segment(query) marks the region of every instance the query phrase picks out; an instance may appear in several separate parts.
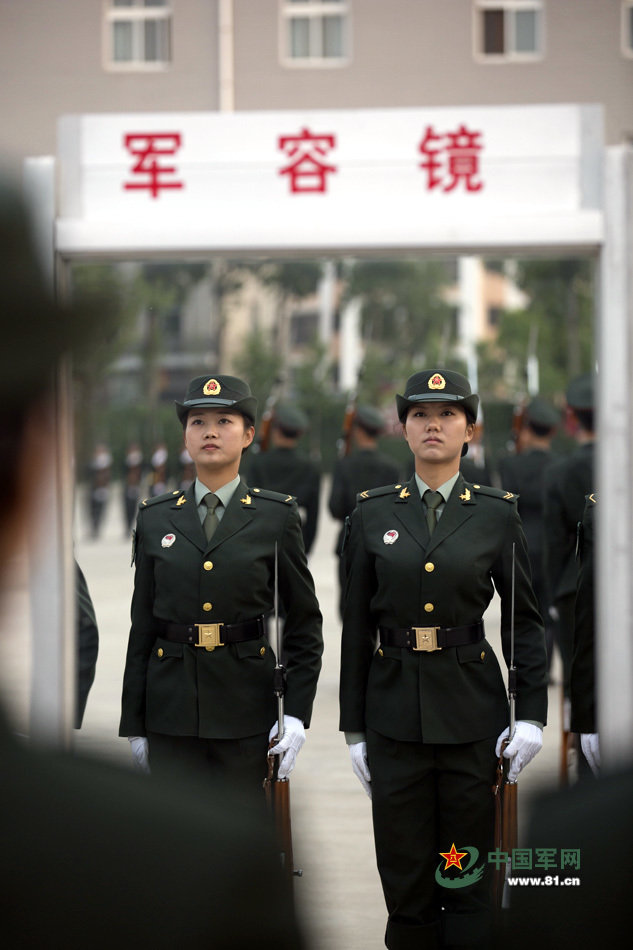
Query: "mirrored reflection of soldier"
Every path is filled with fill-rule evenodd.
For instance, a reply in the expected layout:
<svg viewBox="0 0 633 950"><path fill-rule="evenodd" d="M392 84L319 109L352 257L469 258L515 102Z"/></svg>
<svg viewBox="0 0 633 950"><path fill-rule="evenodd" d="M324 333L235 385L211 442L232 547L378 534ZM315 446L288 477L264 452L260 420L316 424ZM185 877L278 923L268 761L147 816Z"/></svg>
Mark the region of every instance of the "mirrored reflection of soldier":
<svg viewBox="0 0 633 950"><path fill-rule="evenodd" d="M339 609L342 617L346 575L344 559L340 555L345 520L355 508L357 495L362 491L384 485L397 483L400 476L397 464L378 449L378 438L385 430L385 421L383 415L375 408L361 404L357 409L352 422L351 439L352 447L350 453L337 460L332 477L332 482L328 505L332 516L343 523L337 541L336 552L339 556L338 568L339 578Z"/></svg>
<svg viewBox="0 0 633 950"><path fill-rule="evenodd" d="M143 461L143 454L139 443L133 442L127 447L124 466L124 488L123 492L124 510L125 536L130 536L139 503L142 499Z"/></svg>
<svg viewBox="0 0 633 950"><path fill-rule="evenodd" d="M267 638L265 618L275 610L275 551L277 551L279 601L286 607L282 644L287 672L284 737L270 751L280 755L279 778L287 777L304 742L321 665L322 642L321 617L304 551L298 507L291 496L249 486L238 475L243 452L252 444L257 403L246 383L235 376L198 377L190 382L184 401L175 405L196 470L196 481L183 493L179 489L140 504L135 537L135 576L119 735L129 738L134 761L140 769L170 773L187 765L211 777L218 773L240 782L246 788L261 790L266 768L269 742L276 734L277 705L273 689L275 657Z"/></svg>
<svg viewBox="0 0 633 950"><path fill-rule="evenodd" d="M553 647L553 625L549 616L549 587L546 583L544 565L545 549L544 506L544 482L546 470L556 459L551 450L552 439L560 422L559 413L545 401L537 397L530 401L524 412L523 422L516 440L516 454L503 457L497 462L501 487L518 495L518 508L527 542L532 575L532 584L545 626L549 670Z"/></svg>
<svg viewBox="0 0 633 950"><path fill-rule="evenodd" d="M597 713L595 651L595 628L594 525L597 509L597 494L593 493L588 496L582 521L578 530L578 547L579 569L575 607L574 644L570 677L571 731L580 735L581 750L595 776L600 772L600 754Z"/></svg>
<svg viewBox="0 0 633 950"><path fill-rule="evenodd" d="M95 447L89 466L89 507L91 538L97 539L101 531L103 519L110 495L110 486L112 459L111 453L105 444L99 443Z"/></svg>
<svg viewBox="0 0 633 950"><path fill-rule="evenodd" d="M0 937L3 946L108 950L112 947L149 946L158 950L186 948L297 950L305 946L280 869L278 851L267 829L223 786L194 787L172 780L150 784L132 772L80 756L41 750L15 737L5 711L0 709L0 833L3 851L0 866ZM53 450L50 420L53 375L61 355L74 355L80 343L93 345L96 321L56 308L45 294L32 250L26 215L15 193L0 182L0 283L3 295L0 322L3 345L0 351L0 484L4 503L0 515L0 590L7 580L8 563L38 529L34 521L42 478L42 462Z"/></svg>
<svg viewBox="0 0 633 950"><path fill-rule="evenodd" d="M407 483L363 492L352 516L346 554L349 571L341 643L341 728L345 732L355 773L371 798L377 861L389 916L384 943L392 950L449 947L490 948L492 899L486 860L492 847L494 818L493 787L497 757L508 731L508 705L503 675L493 649L485 638L482 617L496 591L501 600L501 634L504 657L509 661L512 629L518 688L514 736L505 750L512 781L540 749L547 708L546 657L543 632L530 580L526 546L514 496L499 489L468 484L459 471L459 462L473 435L478 399L463 375L444 369L420 371L408 379L404 395L395 397L403 433L415 460L415 474ZM451 850L477 849L477 871L466 887L438 881L438 868L448 869Z"/></svg>
<svg viewBox="0 0 633 950"><path fill-rule="evenodd" d="M85 577L79 565L75 561L76 577L76 600L77 676L75 717L74 726L77 730L81 727L89 693L95 677L99 643L99 636L96 615Z"/></svg>
<svg viewBox="0 0 633 950"><path fill-rule="evenodd" d="M579 445L570 455L550 466L545 473L544 486L544 514L546 579L550 589L550 603L554 608L557 619L555 634L558 638L563 670L563 733L569 732L569 710L570 678L573 643L574 617L577 577L576 550L577 526L582 519L586 497L594 488L594 380L590 373L572 380L567 389L566 425ZM566 767L562 777L566 781Z"/></svg>
<svg viewBox="0 0 633 950"><path fill-rule="evenodd" d="M252 455L249 480L252 485L295 496L302 515L302 528L306 555L310 553L316 537L319 511L320 473L318 466L298 450L298 442L309 426L308 418L299 408L283 403L275 406L271 424L271 449Z"/></svg>

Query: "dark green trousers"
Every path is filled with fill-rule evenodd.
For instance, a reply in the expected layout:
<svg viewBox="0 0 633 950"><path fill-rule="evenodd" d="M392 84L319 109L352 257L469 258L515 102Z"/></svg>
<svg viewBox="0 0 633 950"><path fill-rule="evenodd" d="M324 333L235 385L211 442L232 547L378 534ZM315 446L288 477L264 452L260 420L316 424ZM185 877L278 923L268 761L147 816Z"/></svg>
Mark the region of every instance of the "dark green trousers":
<svg viewBox="0 0 633 950"><path fill-rule="evenodd" d="M451 745L438 745L392 740L369 730L367 736L368 761L372 779L372 808L377 862L389 916L384 944L391 950L417 950L438 947L489 947L491 926L490 867L486 861L493 842L494 822L493 786L496 766L494 751L496 736L474 743ZM454 843L458 852L474 846L479 853L478 866L486 867L480 881L461 888L447 888L436 882L436 869L446 867L440 852L449 852Z"/></svg>

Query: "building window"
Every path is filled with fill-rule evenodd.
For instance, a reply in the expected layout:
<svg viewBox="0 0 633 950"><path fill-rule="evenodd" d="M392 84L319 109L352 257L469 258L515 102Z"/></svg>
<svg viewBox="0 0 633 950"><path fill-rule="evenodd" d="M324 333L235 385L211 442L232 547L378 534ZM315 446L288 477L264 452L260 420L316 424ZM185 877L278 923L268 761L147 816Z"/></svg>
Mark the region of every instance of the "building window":
<svg viewBox="0 0 633 950"><path fill-rule="evenodd" d="M540 60L543 56L543 0L474 0L474 22L475 56L479 61L494 62L522 62Z"/></svg>
<svg viewBox="0 0 633 950"><path fill-rule="evenodd" d="M350 57L349 50L350 44L349 29L350 3L346 0L280 0L280 32L281 58L284 65L300 67L322 67L346 65Z"/></svg>
<svg viewBox="0 0 633 950"><path fill-rule="evenodd" d="M172 13L170 0L108 0L106 12L106 61L109 68L127 70L149 70L166 68L171 62L171 29Z"/></svg>
<svg viewBox="0 0 633 950"><path fill-rule="evenodd" d="M621 9L622 11L622 51L625 56L633 58L633 0L623 0Z"/></svg>

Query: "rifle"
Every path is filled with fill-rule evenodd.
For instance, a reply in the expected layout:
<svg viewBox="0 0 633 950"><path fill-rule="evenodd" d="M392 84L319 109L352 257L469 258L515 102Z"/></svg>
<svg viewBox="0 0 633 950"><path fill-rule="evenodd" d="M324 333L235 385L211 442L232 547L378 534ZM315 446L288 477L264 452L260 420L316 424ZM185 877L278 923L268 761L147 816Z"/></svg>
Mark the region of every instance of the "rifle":
<svg viewBox="0 0 633 950"><path fill-rule="evenodd" d="M263 784L267 803L274 820L276 830L281 848L282 869L290 882L294 876L302 876L302 870L294 868L292 844L289 779L279 779L277 775L279 764L279 756L268 754L267 777ZM280 663L281 643L279 624L278 578L278 548L275 542L274 603L274 618L276 663L273 679L273 690L277 699L278 711L278 736L271 741L270 748L282 739L284 734L284 698L286 686L286 668Z"/></svg>
<svg viewBox="0 0 633 950"><path fill-rule="evenodd" d="M269 449L272 425L274 420L274 409L280 397L283 384L283 379L280 375L275 380L265 404L259 427L257 443L257 452L265 452Z"/></svg>
<svg viewBox="0 0 633 950"><path fill-rule="evenodd" d="M492 790L495 797L495 816L494 845L497 850L508 855L504 869L497 868L494 874L493 888L494 906L499 910L508 906L509 898L506 887L506 879L511 871L511 854L517 848L518 834L518 822L517 781L512 782L507 779L507 766L503 753L513 737L515 729L515 714L517 682L514 655L515 571L515 545L513 542L512 551L511 596L510 661L508 672L509 722L509 736L503 741L497 765L496 783Z"/></svg>

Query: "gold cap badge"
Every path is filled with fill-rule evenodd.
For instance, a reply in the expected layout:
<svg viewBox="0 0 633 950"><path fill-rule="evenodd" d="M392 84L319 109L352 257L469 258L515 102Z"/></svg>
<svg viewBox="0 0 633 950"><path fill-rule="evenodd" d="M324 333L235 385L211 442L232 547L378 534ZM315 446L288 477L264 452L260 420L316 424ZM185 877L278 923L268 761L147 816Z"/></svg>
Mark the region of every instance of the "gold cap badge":
<svg viewBox="0 0 633 950"><path fill-rule="evenodd" d="M440 374L436 373L429 379L428 384L428 388L434 390L441 390L445 388L446 384L444 377Z"/></svg>
<svg viewBox="0 0 633 950"><path fill-rule="evenodd" d="M221 390L221 386L219 382L215 379L209 379L205 384L203 388L203 393L209 396L218 395Z"/></svg>

